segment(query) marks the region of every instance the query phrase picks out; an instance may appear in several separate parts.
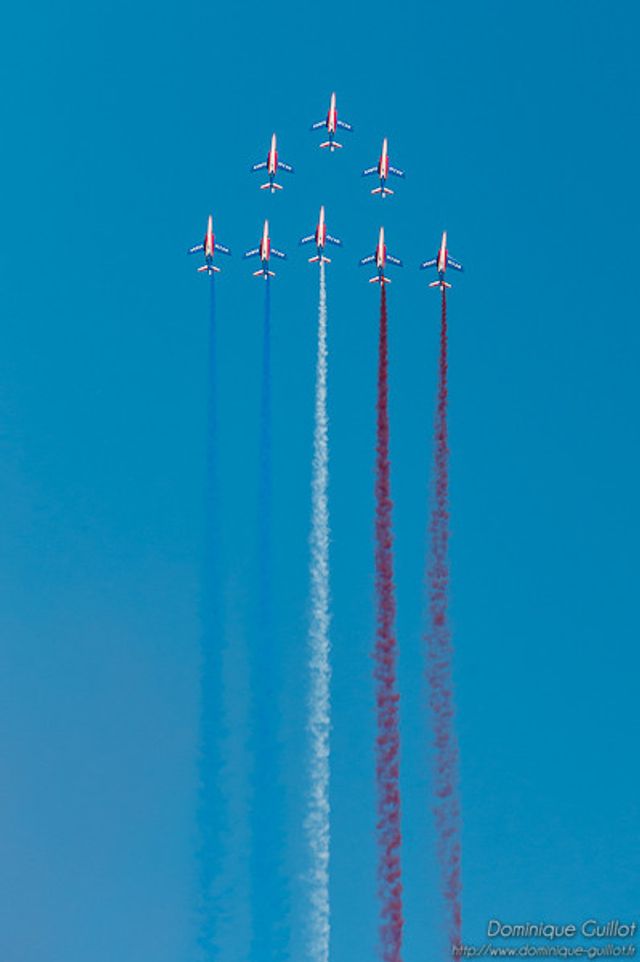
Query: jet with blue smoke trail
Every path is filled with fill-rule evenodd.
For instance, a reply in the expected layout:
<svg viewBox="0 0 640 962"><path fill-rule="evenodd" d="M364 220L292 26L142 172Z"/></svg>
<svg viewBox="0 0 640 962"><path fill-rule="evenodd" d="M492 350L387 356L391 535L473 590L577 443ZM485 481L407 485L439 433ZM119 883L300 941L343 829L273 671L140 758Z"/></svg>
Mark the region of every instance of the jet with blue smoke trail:
<svg viewBox="0 0 640 962"><path fill-rule="evenodd" d="M266 219L264 223L263 234L259 246L244 253L244 258L250 258L255 256L259 256L262 263L261 269L253 272L254 276L258 276L263 275L266 281L270 277L274 277L276 273L269 269L270 255L286 260L286 254L272 247L269 232L269 223Z"/></svg>
<svg viewBox="0 0 640 962"><path fill-rule="evenodd" d="M215 251L229 255L231 254L230 249L216 241L214 236L212 215L209 215L206 233L202 243L192 247L186 252L190 255L201 252L203 252L205 257L205 264L197 268L198 272L205 272L210 275L221 270L213 262Z"/></svg>

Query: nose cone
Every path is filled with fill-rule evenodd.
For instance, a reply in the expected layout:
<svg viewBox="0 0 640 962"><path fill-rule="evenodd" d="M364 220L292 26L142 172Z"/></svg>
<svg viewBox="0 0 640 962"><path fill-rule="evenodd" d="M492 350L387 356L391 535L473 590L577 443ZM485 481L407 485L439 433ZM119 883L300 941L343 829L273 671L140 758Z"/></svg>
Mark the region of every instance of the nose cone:
<svg viewBox="0 0 640 962"><path fill-rule="evenodd" d="M386 152L388 148L388 138L385 137L383 140L383 144L382 146L383 152Z"/></svg>
<svg viewBox="0 0 640 962"><path fill-rule="evenodd" d="M273 150L274 149L275 151L277 141L276 137L276 133L273 133L272 136L271 145Z"/></svg>
<svg viewBox="0 0 640 962"><path fill-rule="evenodd" d="M381 226L379 234L379 243L381 246L384 245L384 227Z"/></svg>
<svg viewBox="0 0 640 962"><path fill-rule="evenodd" d="M207 230L209 234L210 233L212 232L212 215L210 214L208 218Z"/></svg>
<svg viewBox="0 0 640 962"><path fill-rule="evenodd" d="M269 229L269 224L268 220L265 220L264 225L264 231L265 237L268 233Z"/></svg>
<svg viewBox="0 0 640 962"><path fill-rule="evenodd" d="M447 241L447 231L443 231L442 238L442 247L446 249Z"/></svg>
<svg viewBox="0 0 640 962"><path fill-rule="evenodd" d="M324 220L325 212L324 206L321 206L320 209L319 217L321 222Z"/></svg>

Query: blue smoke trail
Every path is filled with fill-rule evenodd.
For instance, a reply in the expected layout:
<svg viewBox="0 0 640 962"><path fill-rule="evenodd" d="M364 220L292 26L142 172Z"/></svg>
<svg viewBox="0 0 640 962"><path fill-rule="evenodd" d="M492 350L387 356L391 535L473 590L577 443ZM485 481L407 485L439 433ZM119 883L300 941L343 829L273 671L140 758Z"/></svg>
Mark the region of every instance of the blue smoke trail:
<svg viewBox="0 0 640 962"><path fill-rule="evenodd" d="M282 852L284 840L283 817L283 793L280 775L281 753L277 732L280 653L277 649L273 613L272 590L272 545L271 354L271 283L268 279L265 283L265 301L262 346L262 368L260 418L258 499L258 578L256 614L256 629L254 633L252 685L254 709L252 723L254 766L253 774L251 875L252 879L252 959L256 962L285 962L287 955L287 895L282 868Z"/></svg>
<svg viewBox="0 0 640 962"><path fill-rule="evenodd" d="M219 951L216 937L221 895L218 871L227 830L228 814L225 809L222 780L222 758L220 733L222 728L222 633L219 534L216 325L215 281L210 275L206 469L205 488L205 523L203 557L203 581L201 589L201 678L198 822L199 846L198 885L198 935L199 958L206 960L217 958Z"/></svg>

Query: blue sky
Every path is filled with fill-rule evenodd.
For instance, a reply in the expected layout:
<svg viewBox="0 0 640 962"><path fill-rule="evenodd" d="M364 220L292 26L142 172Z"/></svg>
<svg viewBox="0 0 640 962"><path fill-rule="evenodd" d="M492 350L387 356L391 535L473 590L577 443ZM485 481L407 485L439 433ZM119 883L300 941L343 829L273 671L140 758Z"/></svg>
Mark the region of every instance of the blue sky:
<svg viewBox="0 0 640 962"><path fill-rule="evenodd" d="M317 273L296 246L325 203L330 231L345 240L328 273L334 679L333 784L333 956L372 956L376 942L372 687L373 451L377 298L356 266L384 222L390 251L405 259L389 291L392 477L400 656L407 962L417 962L442 946L431 818L422 643L427 506L437 349L438 299L416 268L448 228L451 252L467 267L451 294L452 595L463 808L463 926L468 941L480 941L487 920L622 918L637 911L637 741L638 327L633 261L638 221L635 8L585 3L414 5L204 5L189 3L15 5L5 13L0 68L3 81L0 276L0 430L3 791L0 800L0 948L6 962L171 962L195 957L196 819L206 434L208 292L184 250L200 239L211 210L219 239L234 250L218 283L219 438L224 614L224 751L232 834L219 860L228 882L220 935L221 957L246 960L251 919L251 664L261 634L255 610L262 287L239 258L270 216L274 245L288 252L272 290L274 623L282 653L278 774L285 789L283 870L291 881L289 955L301 953L304 915L302 834L307 551ZM358 172L375 161L384 135L407 178L385 203L371 198ZM262 159L276 129L282 158L297 166L280 197L265 197L248 165ZM342 153L327 157L307 127L323 117L334 88L341 116L356 126Z"/></svg>

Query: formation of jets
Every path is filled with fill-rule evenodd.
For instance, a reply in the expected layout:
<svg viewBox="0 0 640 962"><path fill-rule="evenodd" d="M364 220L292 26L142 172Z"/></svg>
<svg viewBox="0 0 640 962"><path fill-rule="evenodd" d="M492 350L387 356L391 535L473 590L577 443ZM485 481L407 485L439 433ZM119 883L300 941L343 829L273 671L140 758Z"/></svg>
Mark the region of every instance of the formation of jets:
<svg viewBox="0 0 640 962"><path fill-rule="evenodd" d="M362 171L362 176L378 175L379 184L371 190L371 195L378 195L383 199L395 193L387 184L390 175L397 178L405 178L404 171L390 164L388 138L384 137L378 164ZM295 168L279 159L276 134L273 132L266 160L251 166L251 172L265 170L268 178L259 188L274 194L284 188L276 180L280 170L292 174ZM443 231L439 252L435 257L420 264L420 269L436 268L437 278L428 285L432 288L439 288L443 291L452 286L446 279L447 268L462 272L463 266L449 255L447 247L447 232ZM204 262L196 271L210 275L221 270L214 262L215 252L230 255L230 249L216 241L213 229L213 219L210 214L203 242L190 248L188 254L204 253ZM332 262L325 252L327 244L341 246L342 241L328 234L325 217L325 208L321 205L317 225L314 233L299 239L300 246L315 242L316 254L308 258L309 262L323 264ZM327 139L320 143L320 148L328 148L330 152L343 147L336 141L337 130L353 131L352 125L338 118L336 94L332 93L326 118L311 125L312 132L323 128L327 131ZM388 284L391 280L384 274L387 263L402 267L402 261L388 252L385 241L384 227L380 227L377 245L374 252L358 261L360 265L375 264L377 274L369 279L370 283ZM269 222L265 219L261 238L258 246L245 252L244 258L260 257L261 267L252 273L267 280L276 274L270 267L270 257L285 259L286 254L272 247L269 231Z"/></svg>

